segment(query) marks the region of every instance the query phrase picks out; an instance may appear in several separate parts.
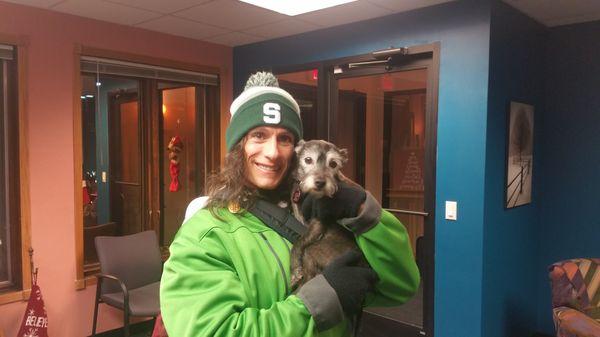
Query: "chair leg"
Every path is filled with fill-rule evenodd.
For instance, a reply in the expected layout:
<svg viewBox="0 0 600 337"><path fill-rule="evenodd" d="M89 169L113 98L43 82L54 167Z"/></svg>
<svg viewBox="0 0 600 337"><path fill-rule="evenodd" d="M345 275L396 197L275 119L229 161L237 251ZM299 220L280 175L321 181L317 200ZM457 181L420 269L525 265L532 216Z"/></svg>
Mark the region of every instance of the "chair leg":
<svg viewBox="0 0 600 337"><path fill-rule="evenodd" d="M128 307L125 307L124 314L124 325L123 330L124 328L124 337L129 337L129 327L130 329L129 322L129 312Z"/></svg>
<svg viewBox="0 0 600 337"><path fill-rule="evenodd" d="M95 337L96 335L97 318L98 310L98 306L99 304L97 300L95 302L94 316L93 319L93 324L91 337Z"/></svg>
<svg viewBox="0 0 600 337"><path fill-rule="evenodd" d="M152 320L151 326L151 330L146 334L147 337L151 337L154 331L154 327L156 326L157 316L154 316Z"/></svg>
<svg viewBox="0 0 600 337"><path fill-rule="evenodd" d="M100 280L98 280L95 299L95 304L93 320L93 324L91 337L95 337L96 336L97 318L98 314L98 310L100 295Z"/></svg>

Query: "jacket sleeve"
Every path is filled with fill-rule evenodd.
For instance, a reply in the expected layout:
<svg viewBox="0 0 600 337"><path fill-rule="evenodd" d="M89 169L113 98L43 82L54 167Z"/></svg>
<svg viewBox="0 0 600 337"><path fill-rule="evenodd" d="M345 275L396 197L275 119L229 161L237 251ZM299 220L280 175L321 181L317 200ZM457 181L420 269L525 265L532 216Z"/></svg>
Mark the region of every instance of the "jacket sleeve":
<svg viewBox="0 0 600 337"><path fill-rule="evenodd" d="M338 222L355 233L357 242L370 265L378 273L379 281L376 285L375 293L367 297L366 306L396 306L407 302L417 291L420 281L419 271L413 256L408 234L402 223L392 214L383 210L371 194L367 193L367 198L362 212L355 218L342 219Z"/></svg>
<svg viewBox="0 0 600 337"><path fill-rule="evenodd" d="M196 230L189 230L197 224L192 221L183 225L170 248L170 257L165 264L161 281L160 298L161 313L169 336L180 337L205 336L223 337L228 336L261 337L274 337L299 336L308 337L313 335L315 322L300 298L292 295L279 302L273 303L270 308L259 309L252 305L252 290L243 288L231 261L218 236L206 234L200 238Z"/></svg>

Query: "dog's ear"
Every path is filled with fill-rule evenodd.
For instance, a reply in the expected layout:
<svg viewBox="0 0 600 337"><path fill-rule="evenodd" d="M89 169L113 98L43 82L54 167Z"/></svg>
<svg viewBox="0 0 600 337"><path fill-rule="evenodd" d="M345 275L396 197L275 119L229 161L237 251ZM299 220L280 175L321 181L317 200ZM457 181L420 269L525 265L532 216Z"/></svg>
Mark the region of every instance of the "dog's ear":
<svg viewBox="0 0 600 337"><path fill-rule="evenodd" d="M305 143L306 142L302 139L300 139L297 143L296 148L295 146L295 151L297 155L299 155Z"/></svg>
<svg viewBox="0 0 600 337"><path fill-rule="evenodd" d="M347 149L342 148L344 149L339 149L339 153L342 161L344 164L348 161L348 153Z"/></svg>

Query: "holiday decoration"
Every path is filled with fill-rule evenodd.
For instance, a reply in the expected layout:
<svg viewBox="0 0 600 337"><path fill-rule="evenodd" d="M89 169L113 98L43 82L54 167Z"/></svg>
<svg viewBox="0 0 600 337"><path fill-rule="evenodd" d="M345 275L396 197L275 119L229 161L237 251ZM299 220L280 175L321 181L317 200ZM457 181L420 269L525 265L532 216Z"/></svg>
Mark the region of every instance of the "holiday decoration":
<svg viewBox="0 0 600 337"><path fill-rule="evenodd" d="M170 192L174 192L178 191L180 187L180 183L178 178L180 171L180 165L179 154L183 148L183 142L179 136L173 136L169 142L167 149L169 153L169 170L171 178L171 181L169 189Z"/></svg>
<svg viewBox="0 0 600 337"><path fill-rule="evenodd" d="M47 329L48 323L48 319L43 300L40 287L37 284L37 277L38 271L36 267L34 270L33 263L33 249L29 248L31 271L32 269L32 284L30 297L26 309L17 337L48 337Z"/></svg>

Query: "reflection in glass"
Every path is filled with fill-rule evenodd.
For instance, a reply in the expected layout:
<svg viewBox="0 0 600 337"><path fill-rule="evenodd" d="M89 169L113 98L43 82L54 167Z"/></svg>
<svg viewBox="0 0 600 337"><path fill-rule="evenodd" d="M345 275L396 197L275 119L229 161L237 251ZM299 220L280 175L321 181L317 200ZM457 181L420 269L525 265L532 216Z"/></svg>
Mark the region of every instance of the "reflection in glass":
<svg viewBox="0 0 600 337"><path fill-rule="evenodd" d="M427 70L416 70L338 79L338 99L333 138L337 145L348 150L350 159L344 168L344 174L366 187L381 203L384 208L417 211L424 211L424 188L425 126ZM391 319L419 327L423 326L423 292L422 287L412 300L402 306L391 308L374 308L368 310ZM422 238L424 234L424 220L422 216L394 213L407 228L417 264L421 266L422 256Z"/></svg>
<svg viewBox="0 0 600 337"><path fill-rule="evenodd" d="M176 87L162 90L162 148L160 152L163 157L161 182L162 194L162 209L163 229L161 245L168 246L172 241L184 218L186 208L189 202L197 196L196 185L197 174L196 161L197 156L195 143L196 135L196 87ZM174 178L178 183L174 185Z"/></svg>
<svg viewBox="0 0 600 337"><path fill-rule="evenodd" d="M278 79L280 87L289 92L299 104L303 126L304 140L316 139L318 127L317 114L318 105L317 98L317 87L318 73L316 69L313 69L305 71L295 72L276 75Z"/></svg>
<svg viewBox="0 0 600 337"><path fill-rule="evenodd" d="M83 193L84 235L84 264L95 263L97 260L94 244L94 237L102 235L124 235L141 231L141 171L140 124L138 82L131 79L88 74L82 74L82 90L81 94L83 174L82 181Z"/></svg>

